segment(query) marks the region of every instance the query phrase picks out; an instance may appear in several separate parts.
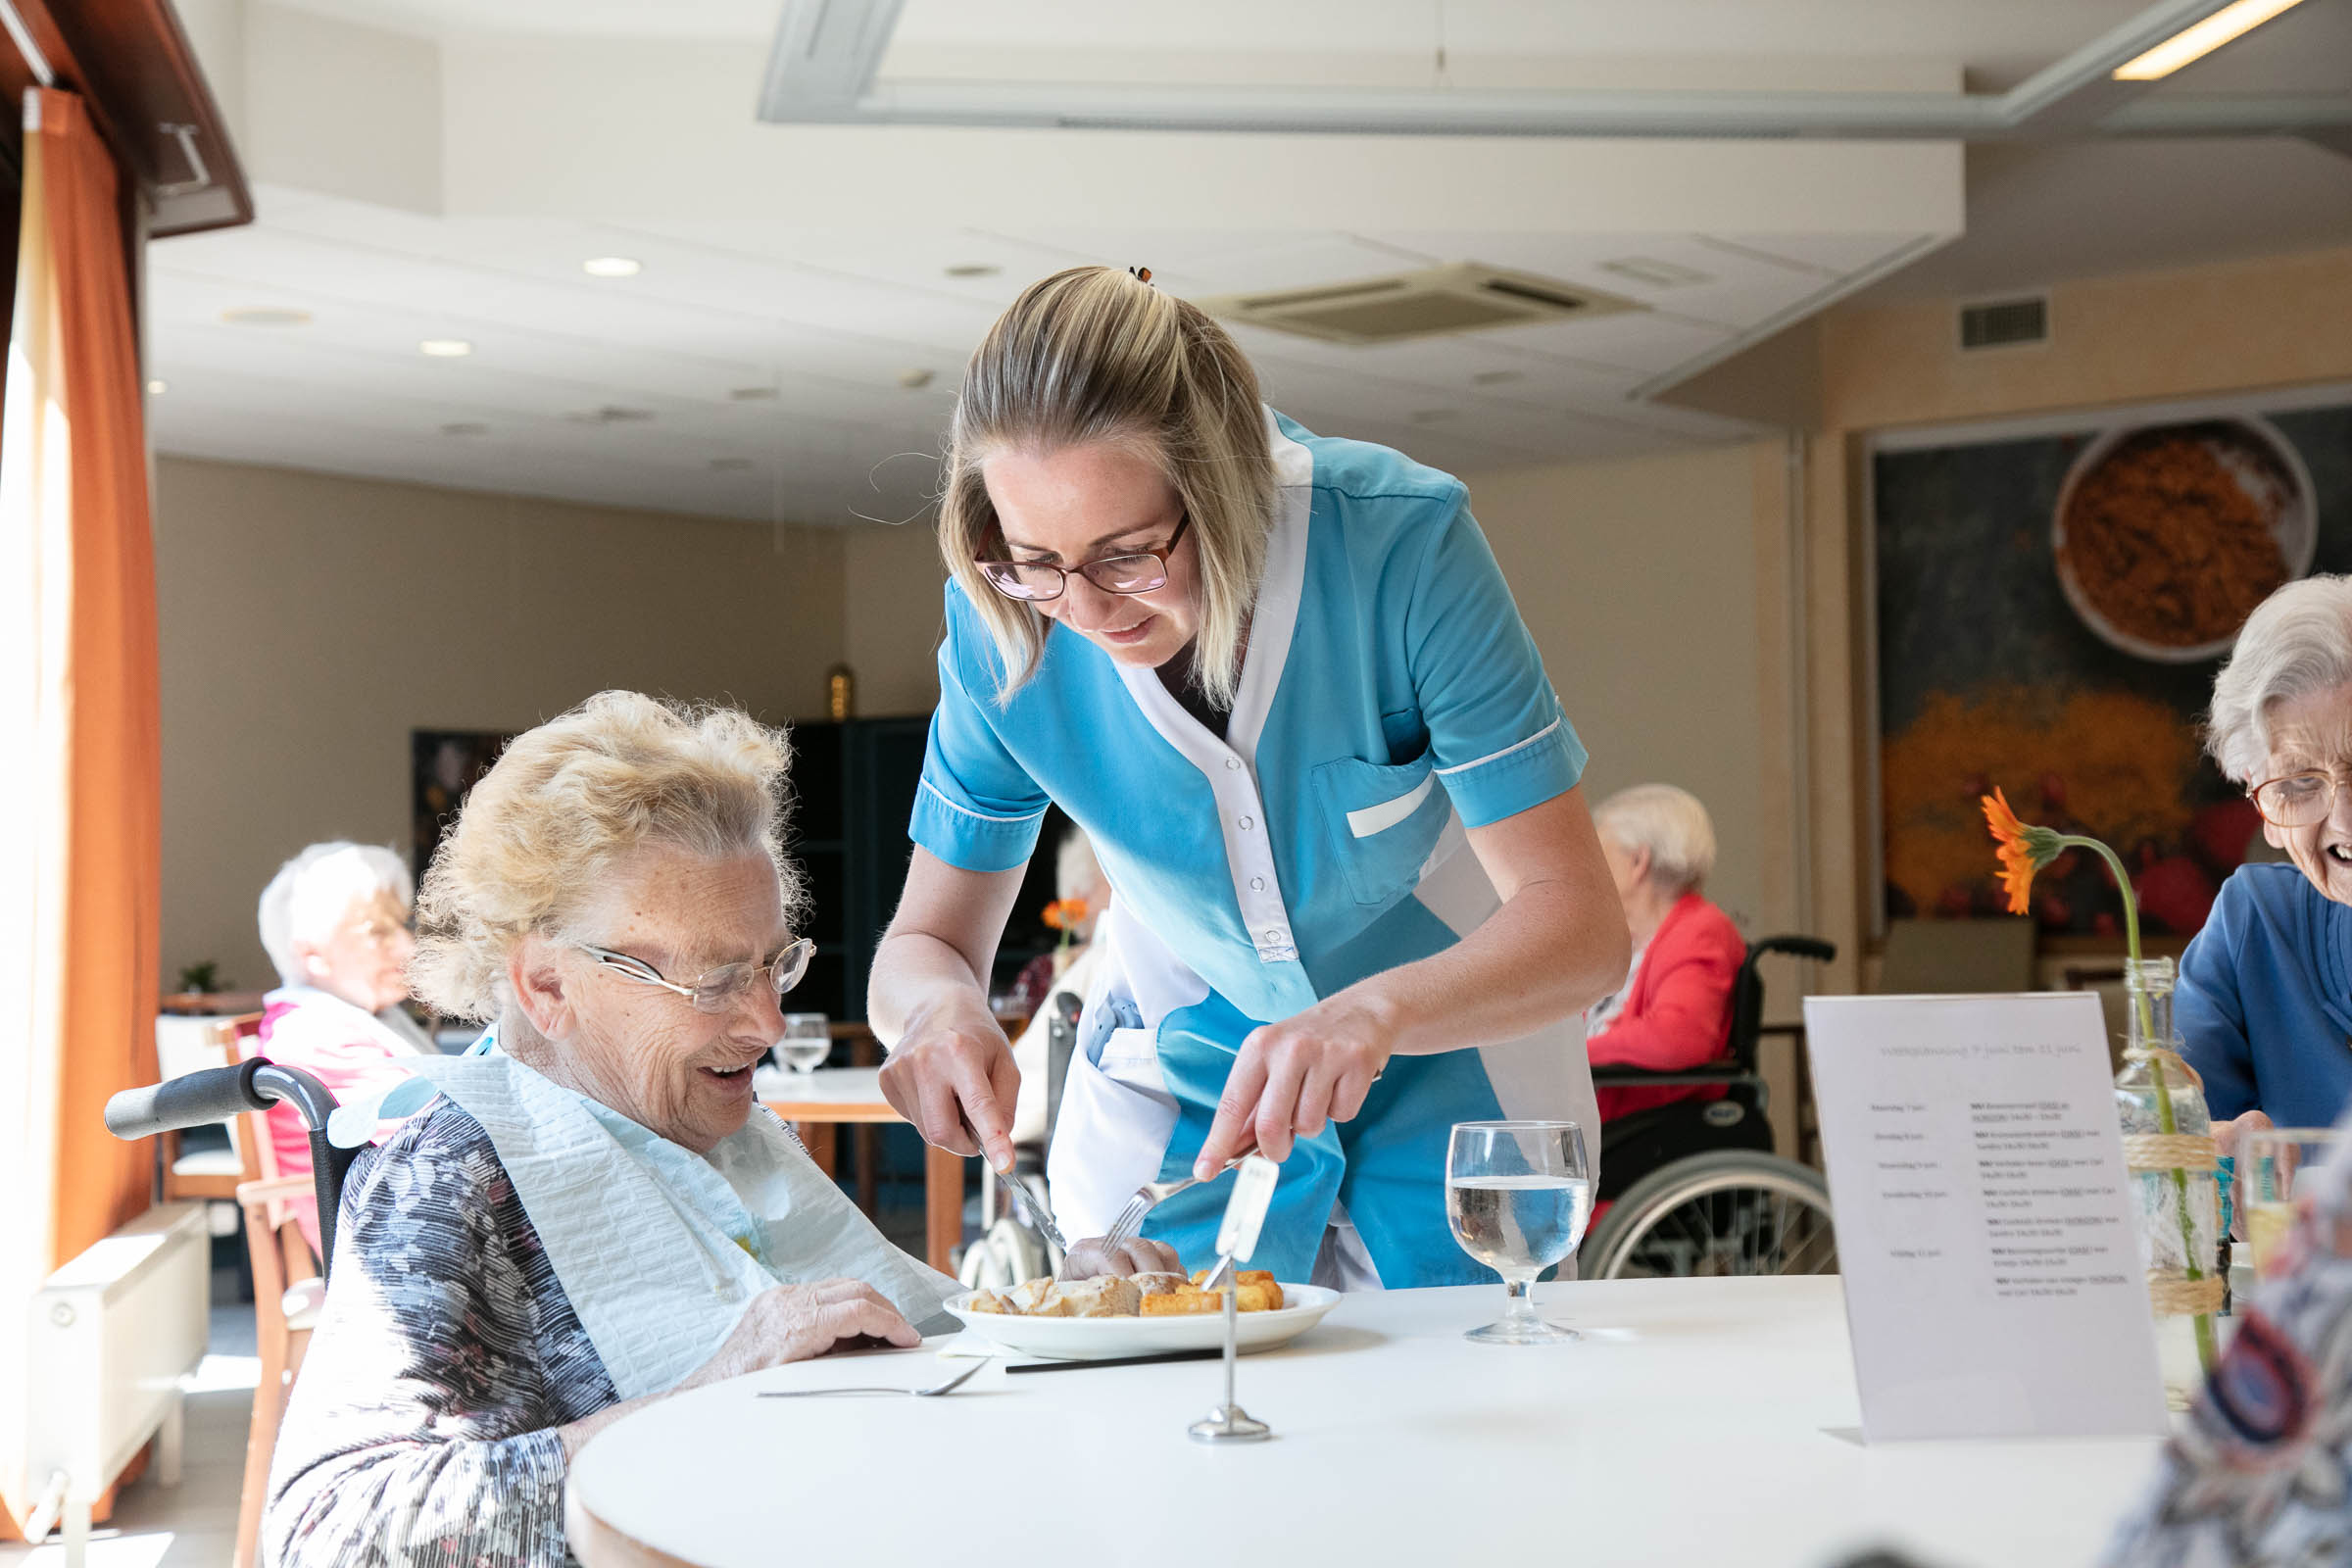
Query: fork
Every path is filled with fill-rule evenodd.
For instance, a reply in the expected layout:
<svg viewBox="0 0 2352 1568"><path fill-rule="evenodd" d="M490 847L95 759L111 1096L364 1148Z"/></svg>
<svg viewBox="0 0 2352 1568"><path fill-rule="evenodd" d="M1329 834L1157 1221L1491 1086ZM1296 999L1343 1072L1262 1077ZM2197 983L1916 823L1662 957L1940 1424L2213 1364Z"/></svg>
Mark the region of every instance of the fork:
<svg viewBox="0 0 2352 1568"><path fill-rule="evenodd" d="M1114 1247L1134 1238L1151 1210L1166 1199L1215 1177L1203 1178L1189 1175L1175 1180L1146 1183L1139 1187L1122 1209L1104 1237L1105 1247ZM1244 1160L1257 1152L1253 1144L1219 1168L1218 1176L1236 1169Z"/></svg>
<svg viewBox="0 0 2352 1568"><path fill-rule="evenodd" d="M908 1389L890 1387L852 1387L760 1391L759 1397L786 1397L848 1395L891 1395L923 1397L941 1396L953 1393L989 1364L984 1358L945 1383L930 1388Z"/></svg>

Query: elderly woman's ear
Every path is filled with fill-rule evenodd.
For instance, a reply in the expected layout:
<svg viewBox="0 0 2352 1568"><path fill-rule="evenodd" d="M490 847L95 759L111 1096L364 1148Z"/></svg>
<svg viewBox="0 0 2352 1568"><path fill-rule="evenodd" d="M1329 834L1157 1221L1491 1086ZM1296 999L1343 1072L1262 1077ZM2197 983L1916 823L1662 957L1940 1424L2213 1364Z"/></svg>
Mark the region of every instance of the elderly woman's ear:
<svg viewBox="0 0 2352 1568"><path fill-rule="evenodd" d="M568 984L559 964L564 949L533 933L517 943L508 957L508 976L515 1001L534 1030L548 1040L561 1040L571 1032L573 1004Z"/></svg>

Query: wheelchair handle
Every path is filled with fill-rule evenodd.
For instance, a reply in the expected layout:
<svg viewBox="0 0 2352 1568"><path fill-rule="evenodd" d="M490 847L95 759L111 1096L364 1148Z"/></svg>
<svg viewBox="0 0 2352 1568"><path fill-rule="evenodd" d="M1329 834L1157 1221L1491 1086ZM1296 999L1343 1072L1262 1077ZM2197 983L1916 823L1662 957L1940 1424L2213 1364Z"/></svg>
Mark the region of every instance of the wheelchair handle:
<svg viewBox="0 0 2352 1568"><path fill-rule="evenodd" d="M237 1065L201 1070L160 1083L122 1091L110 1098L104 1111L104 1124L117 1138L131 1140L228 1120L247 1109L265 1108L275 1097L262 1093L254 1083L260 1069L270 1064L259 1057Z"/></svg>
<svg viewBox="0 0 2352 1568"><path fill-rule="evenodd" d="M1816 938L1792 935L1760 938L1752 947L1751 954L1760 955L1768 953L1785 955L1826 962L1835 960L1838 951L1835 944Z"/></svg>
<svg viewBox="0 0 2352 1568"><path fill-rule="evenodd" d="M249 1109L265 1109L282 1099L295 1104L312 1130L323 1132L336 1104L329 1091L311 1073L278 1065L262 1056L238 1064L197 1071L153 1085L123 1091L111 1098L102 1113L109 1132L126 1141L226 1121Z"/></svg>

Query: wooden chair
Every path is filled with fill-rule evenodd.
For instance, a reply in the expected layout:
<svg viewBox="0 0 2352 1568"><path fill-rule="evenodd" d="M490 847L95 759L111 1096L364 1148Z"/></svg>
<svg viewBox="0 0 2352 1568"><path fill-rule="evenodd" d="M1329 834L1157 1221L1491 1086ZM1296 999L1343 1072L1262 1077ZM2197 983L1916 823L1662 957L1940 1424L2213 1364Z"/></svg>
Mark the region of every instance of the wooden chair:
<svg viewBox="0 0 2352 1568"><path fill-rule="evenodd" d="M260 1376L253 1402L233 1561L234 1568L253 1568L274 1446L287 1399L323 1302L324 1287L315 1255L289 1209L288 1200L309 1196L316 1190L311 1174L283 1175L278 1168L265 1111L246 1111L236 1119L246 1177L237 1187L254 1285ZM235 1020L225 1059L231 1063L253 1054L259 1028L259 1018Z"/></svg>
<svg viewBox="0 0 2352 1568"><path fill-rule="evenodd" d="M160 1193L163 1200L234 1200L240 1183L252 1179L249 1160L239 1142L239 1129L231 1127L229 1149L184 1150L178 1132L167 1132L159 1138ZM171 1016L159 1020L159 1057L164 1077L238 1059L238 1041L259 1035L260 1012L234 1016L199 1019ZM191 1030L203 1041L174 1050L166 1048L169 1039L185 1040Z"/></svg>

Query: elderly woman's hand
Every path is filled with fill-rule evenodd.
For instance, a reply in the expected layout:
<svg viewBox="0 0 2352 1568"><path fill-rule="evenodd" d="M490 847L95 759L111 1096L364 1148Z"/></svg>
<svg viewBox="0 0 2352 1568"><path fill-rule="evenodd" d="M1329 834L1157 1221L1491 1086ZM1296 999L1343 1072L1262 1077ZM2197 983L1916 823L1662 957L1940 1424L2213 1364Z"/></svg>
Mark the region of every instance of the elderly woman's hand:
<svg viewBox="0 0 2352 1568"><path fill-rule="evenodd" d="M1113 1246L1102 1238L1091 1238L1074 1243L1057 1276L1066 1280L1082 1280L1103 1275L1181 1272L1181 1263L1173 1248L1156 1241L1134 1239Z"/></svg>
<svg viewBox="0 0 2352 1568"><path fill-rule="evenodd" d="M682 1386L702 1386L769 1367L822 1355L850 1342L872 1339L902 1348L917 1347L921 1337L887 1300L865 1283L845 1277L807 1285L774 1287L754 1298L718 1351Z"/></svg>

